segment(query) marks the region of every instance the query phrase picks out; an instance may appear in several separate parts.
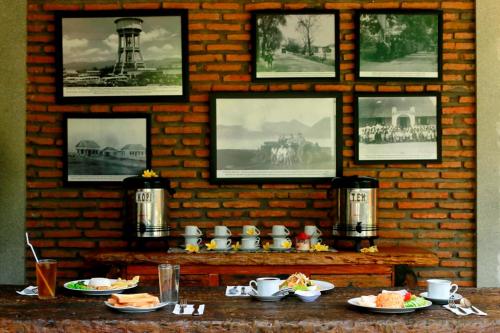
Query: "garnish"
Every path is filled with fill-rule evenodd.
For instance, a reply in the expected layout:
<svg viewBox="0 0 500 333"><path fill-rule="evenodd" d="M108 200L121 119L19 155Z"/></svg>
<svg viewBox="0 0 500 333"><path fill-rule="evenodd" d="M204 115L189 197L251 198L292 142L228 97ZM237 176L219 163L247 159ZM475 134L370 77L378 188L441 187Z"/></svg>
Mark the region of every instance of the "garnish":
<svg viewBox="0 0 500 333"><path fill-rule="evenodd" d="M236 243L232 245L232 249L235 251L238 251L240 247L240 245L239 241L237 242Z"/></svg>
<svg viewBox="0 0 500 333"><path fill-rule="evenodd" d="M143 171L142 177L147 178L149 178L158 177L157 173L151 169L152 170L147 169Z"/></svg>
<svg viewBox="0 0 500 333"><path fill-rule="evenodd" d="M82 290L89 290L93 289L91 288L86 285L85 285L84 281L76 281L78 282L73 282L66 284L67 288L71 289Z"/></svg>
<svg viewBox="0 0 500 333"><path fill-rule="evenodd" d="M249 229L247 229L246 234L249 235L255 235L255 229L253 228Z"/></svg>
<svg viewBox="0 0 500 333"><path fill-rule="evenodd" d="M325 245L320 243L316 243L313 247L313 250L316 251L320 252L327 251L329 250L329 246L327 245Z"/></svg>
<svg viewBox="0 0 500 333"><path fill-rule="evenodd" d="M290 241L283 241L281 244L282 248L288 249L291 248L292 244Z"/></svg>
<svg viewBox="0 0 500 333"><path fill-rule="evenodd" d="M363 253L374 253L378 252L378 249L376 245L366 248L364 248L360 249L360 252Z"/></svg>
<svg viewBox="0 0 500 333"><path fill-rule="evenodd" d="M265 242L267 243L263 244L263 250L265 251L269 251L271 247L270 243L269 242Z"/></svg>
<svg viewBox="0 0 500 333"><path fill-rule="evenodd" d="M211 240L211 242L209 243L205 243L205 245L207 248L207 250L214 250L216 248L216 244L217 245L215 240Z"/></svg>
<svg viewBox="0 0 500 333"><path fill-rule="evenodd" d="M192 244L188 244L186 247L186 251L189 253L195 253L199 252L199 246L197 245Z"/></svg>

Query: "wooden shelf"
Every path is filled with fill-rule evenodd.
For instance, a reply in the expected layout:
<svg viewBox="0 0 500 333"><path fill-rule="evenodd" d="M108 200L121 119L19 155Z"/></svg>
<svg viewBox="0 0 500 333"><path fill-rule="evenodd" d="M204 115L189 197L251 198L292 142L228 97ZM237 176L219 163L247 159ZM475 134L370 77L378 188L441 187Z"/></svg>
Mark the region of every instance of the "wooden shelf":
<svg viewBox="0 0 500 333"><path fill-rule="evenodd" d="M378 253L336 252L325 252L303 253L299 252L283 253L266 252L256 253L230 252L184 253L121 251L103 251L87 253L84 257L89 265L105 265L111 267L113 272L123 275L127 278L140 274L144 280L155 280L157 276L157 265L161 263L179 264L181 268L181 277L184 284L217 286L223 284L237 283L239 278L248 281L249 276L289 274L300 271L314 278L326 280L342 285L370 286L379 287L392 286L394 282L394 267L398 265L421 266L438 266L438 257L433 253L422 249L407 247L392 247L390 248L380 248Z"/></svg>

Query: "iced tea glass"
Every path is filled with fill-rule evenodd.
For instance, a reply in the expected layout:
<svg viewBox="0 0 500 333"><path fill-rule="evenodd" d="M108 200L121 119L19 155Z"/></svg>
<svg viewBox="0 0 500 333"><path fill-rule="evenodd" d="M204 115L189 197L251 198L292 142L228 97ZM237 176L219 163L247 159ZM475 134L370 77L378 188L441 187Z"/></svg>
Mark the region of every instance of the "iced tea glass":
<svg viewBox="0 0 500 333"><path fill-rule="evenodd" d="M38 295L39 299L50 299L55 298L56 285L57 267L57 261L52 259L41 259L36 264L36 275L38 291Z"/></svg>

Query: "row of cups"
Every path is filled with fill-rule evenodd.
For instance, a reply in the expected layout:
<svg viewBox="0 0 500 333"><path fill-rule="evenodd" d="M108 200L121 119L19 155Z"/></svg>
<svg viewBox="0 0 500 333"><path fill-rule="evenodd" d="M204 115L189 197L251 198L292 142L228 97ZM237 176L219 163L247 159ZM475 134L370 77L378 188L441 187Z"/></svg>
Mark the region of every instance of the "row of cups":
<svg viewBox="0 0 500 333"><path fill-rule="evenodd" d="M245 250L255 250L260 248L260 230L253 225L244 225L241 236L241 242L240 249ZM283 225L274 225L270 235L273 239L272 247L275 249L285 249L291 246L290 231ZM216 250L227 250L231 248L231 238L232 234L229 228L225 226L215 226L214 229L213 238ZM203 233L197 226L190 225L185 227L185 230L183 235L185 239L185 246L192 245L201 246ZM304 228L304 232L310 236L310 242L311 246L322 242L321 237L322 233L315 225L306 225Z"/></svg>

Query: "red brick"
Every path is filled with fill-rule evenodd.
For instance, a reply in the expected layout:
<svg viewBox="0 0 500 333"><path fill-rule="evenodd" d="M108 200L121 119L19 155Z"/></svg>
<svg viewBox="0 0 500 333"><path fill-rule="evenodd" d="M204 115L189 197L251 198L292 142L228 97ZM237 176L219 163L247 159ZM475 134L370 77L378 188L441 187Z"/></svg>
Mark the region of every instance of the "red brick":
<svg viewBox="0 0 500 333"><path fill-rule="evenodd" d="M261 207L261 203L258 201L253 201L245 200L247 201L239 200L237 201L227 201L223 203L223 207L226 208L259 208Z"/></svg>
<svg viewBox="0 0 500 333"><path fill-rule="evenodd" d="M226 2L228 3L218 2L205 2L201 5L203 9L216 10L239 10L240 8L240 4L238 3L232 3Z"/></svg>

